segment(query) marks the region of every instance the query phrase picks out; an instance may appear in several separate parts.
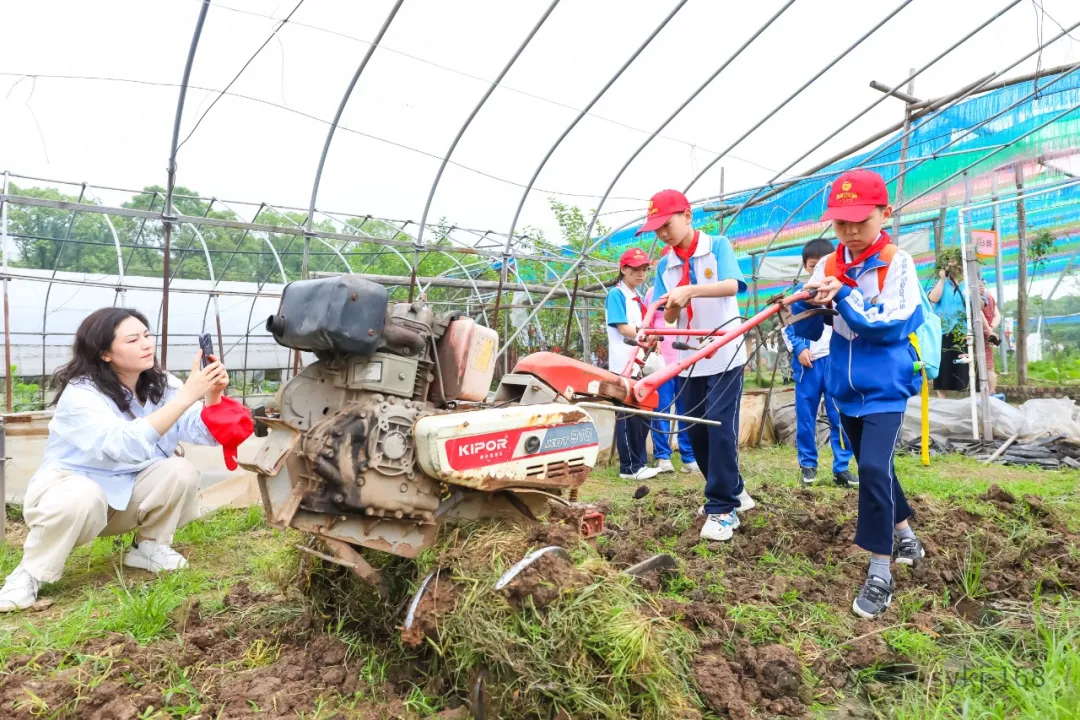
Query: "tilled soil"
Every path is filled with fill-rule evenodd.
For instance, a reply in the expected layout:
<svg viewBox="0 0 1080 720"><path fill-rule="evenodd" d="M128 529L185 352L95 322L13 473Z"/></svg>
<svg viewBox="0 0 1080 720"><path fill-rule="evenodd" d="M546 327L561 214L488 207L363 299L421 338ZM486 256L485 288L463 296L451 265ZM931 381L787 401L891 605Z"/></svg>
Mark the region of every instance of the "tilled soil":
<svg viewBox="0 0 1080 720"><path fill-rule="evenodd" d="M666 550L681 560L677 575L646 575L639 584L656 594L661 614L675 619L697 634L701 643L691 670L703 705L722 717L808 717L811 701L835 702L856 671L907 664L882 638L882 628L906 625L933 633L945 622L993 623L996 600L1029 601L1035 595L1080 589L1080 540L1054 511L1033 496L1017 497L995 485L975 503L949 504L915 496L913 526L927 549L927 558L913 569L894 568L898 594L909 593L919 601L905 611L897 602L877 624L851 618L850 603L865 574L865 553L852 545L856 524L857 492L838 496L801 489L760 487L755 494L759 507L741 515L743 523L731 544L700 544L697 494L660 490L641 495L626 515L607 519L607 529L593 545L615 568L623 568ZM365 686L345 644L323 633L324 622L308 613L286 624L268 628L249 620L249 614L284 599L260 594L241 582L228 592L224 612L205 618L196 601L175 617L176 638L143 646L120 634L96 639L69 651L10 657L0 678L0 717L16 719L49 716L103 720L128 720L145 716L149 708L182 708L200 696L202 717L243 718L259 715L284 719L311 712L328 698L331 707L363 688L369 698L327 718L412 718L403 698L419 673L373 689ZM566 559L546 554L503 591L514 608L527 603L539 611L589 578ZM425 638L437 634L440 618L455 611L460 595L448 573L434 581L418 606L414 628L401 636L404 646L422 651ZM826 605L845 622L835 627L760 627L735 608L772 608L797 603ZM526 538L530 548L553 544L571 548L580 542L580 512L562 512ZM777 641L793 632L835 633L828 650L804 639L797 652ZM973 564L978 564L979 597L969 598ZM440 558L440 566L463 561L461 552L450 551ZM470 717L470 712L459 706L435 717Z"/></svg>
<svg viewBox="0 0 1080 720"><path fill-rule="evenodd" d="M1080 589L1080 554L1068 550L1080 541L1054 512L1033 495L1017 498L996 485L980 498L979 512L919 497L908 498L916 514L911 523L926 548L927 557L913 569L893 565L897 595L909 592L920 602L905 613L895 603L877 623L858 621L849 612L854 596L865 578L867 555L853 544L856 526L857 491L838 499L809 490L761 487L755 494L759 507L739 515L743 523L729 546L703 545L698 535L704 519L696 515L700 496L663 490L645 495L618 525L610 522L598 550L617 567L635 564L662 550L681 558L681 576L694 582L684 598L664 600L664 610L707 639L693 671L706 705L733 718L748 717L752 710L774 715L804 716L809 695L797 682L763 683L763 678L798 678L804 664L816 675L818 700L827 702L850 681L851 671L903 663L908 660L891 651L879 633L884 627L905 625L931 632L945 619L984 624L995 619L992 603L965 597L965 571L980 563L980 598L1029 601L1039 588L1044 594ZM776 607L795 602L827 604L846 624L833 630L838 652L826 652L807 643L801 660L783 644L751 648L747 636L754 633L782 637L796 631L830 632L814 626L753 628L733 615L733 607ZM661 592L675 585L658 573L642 578L642 585ZM709 647L707 638L733 639L738 648L732 657L730 641ZM781 652L785 661L778 666L766 661ZM952 597L953 605L940 608L941 597Z"/></svg>

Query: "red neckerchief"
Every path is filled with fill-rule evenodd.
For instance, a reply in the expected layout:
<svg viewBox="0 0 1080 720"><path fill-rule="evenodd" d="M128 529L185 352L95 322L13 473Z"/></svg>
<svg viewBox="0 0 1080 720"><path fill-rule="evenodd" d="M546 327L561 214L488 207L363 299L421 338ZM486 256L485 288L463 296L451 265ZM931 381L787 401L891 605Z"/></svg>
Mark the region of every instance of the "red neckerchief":
<svg viewBox="0 0 1080 720"><path fill-rule="evenodd" d="M641 311L642 322L643 321L647 310L646 306L643 300L636 290L632 289L625 285L625 283L621 283L626 289L630 291L633 296L633 300L637 303Z"/></svg>
<svg viewBox="0 0 1080 720"><path fill-rule="evenodd" d="M857 282L846 275L847 270L864 262L872 255L880 253L890 242L890 236L882 230L877 240L858 257L849 263L844 261L846 247L842 243L838 247L835 256L835 263L836 277L844 284L852 288L857 288Z"/></svg>
<svg viewBox="0 0 1080 720"><path fill-rule="evenodd" d="M678 258L682 259L682 275L681 279L676 287L681 287L690 284L690 261L697 249L699 237L699 231L695 230L692 242L686 249L675 247L670 248ZM691 326L693 315L692 303L688 303L687 308L687 329Z"/></svg>

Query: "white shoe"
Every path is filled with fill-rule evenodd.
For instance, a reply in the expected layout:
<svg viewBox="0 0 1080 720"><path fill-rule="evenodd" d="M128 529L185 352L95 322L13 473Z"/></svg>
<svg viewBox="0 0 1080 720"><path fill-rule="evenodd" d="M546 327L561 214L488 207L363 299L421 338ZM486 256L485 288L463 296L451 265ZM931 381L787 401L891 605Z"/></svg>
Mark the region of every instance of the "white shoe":
<svg viewBox="0 0 1080 720"><path fill-rule="evenodd" d="M715 541L726 541L732 538L734 530L741 526L736 511L728 514L715 514L709 515L700 533L700 538Z"/></svg>
<svg viewBox="0 0 1080 720"><path fill-rule="evenodd" d="M10 612L29 608L36 602L40 585L39 581L32 576L20 565L9 575L0 591L0 612Z"/></svg>
<svg viewBox="0 0 1080 720"><path fill-rule="evenodd" d="M756 503L750 495L744 490L738 497L740 504L737 509L739 511L747 511L756 507ZM705 506L703 505L698 508L697 513L698 516L705 516Z"/></svg>
<svg viewBox="0 0 1080 720"><path fill-rule="evenodd" d="M647 466L645 466L636 473L632 473L620 474L620 478L642 481L654 478L660 473L660 469Z"/></svg>
<svg viewBox="0 0 1080 720"><path fill-rule="evenodd" d="M674 473L675 469L673 465L669 459L663 459L658 461L656 468L658 474L667 473Z"/></svg>
<svg viewBox="0 0 1080 720"><path fill-rule="evenodd" d="M688 463L684 463L680 468L680 472L689 474L690 473L700 473L701 471L697 463L695 462Z"/></svg>
<svg viewBox="0 0 1080 720"><path fill-rule="evenodd" d="M168 545L149 540L142 540L125 554L123 561L124 566L155 572L178 570L187 567L187 560Z"/></svg>

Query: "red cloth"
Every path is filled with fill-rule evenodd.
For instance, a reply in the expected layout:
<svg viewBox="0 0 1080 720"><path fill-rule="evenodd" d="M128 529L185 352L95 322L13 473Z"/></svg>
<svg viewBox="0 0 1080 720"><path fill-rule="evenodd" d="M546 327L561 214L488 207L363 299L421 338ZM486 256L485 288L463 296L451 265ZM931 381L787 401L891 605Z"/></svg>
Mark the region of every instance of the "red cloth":
<svg viewBox="0 0 1080 720"><path fill-rule="evenodd" d="M852 288L857 288L857 282L846 275L848 269L862 263L872 255L880 253L882 249L890 243L890 236L882 230L878 239L859 256L849 263L844 261L846 248L843 244L838 245L835 256L836 277L843 283Z"/></svg>
<svg viewBox="0 0 1080 720"><path fill-rule="evenodd" d="M202 407L201 418L210 433L222 446L225 464L229 470L237 470L237 447L252 434L254 429L254 421L250 412L244 405L224 395L217 405Z"/></svg>
<svg viewBox="0 0 1080 720"><path fill-rule="evenodd" d="M697 249L699 237L699 231L695 230L692 241L687 248L674 247L670 248L674 253L678 257L682 260L682 277L676 287L681 287L690 284L690 261ZM686 308L687 312L687 328L689 328L694 315L692 305L692 303L688 303Z"/></svg>

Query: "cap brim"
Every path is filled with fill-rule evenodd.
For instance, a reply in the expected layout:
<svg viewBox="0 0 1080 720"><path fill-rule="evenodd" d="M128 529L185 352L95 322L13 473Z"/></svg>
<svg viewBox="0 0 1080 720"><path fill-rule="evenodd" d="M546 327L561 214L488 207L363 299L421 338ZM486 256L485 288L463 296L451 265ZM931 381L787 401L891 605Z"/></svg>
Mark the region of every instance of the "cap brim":
<svg viewBox="0 0 1080 720"><path fill-rule="evenodd" d="M223 447L224 462L228 470L233 471L238 468L237 455L237 447Z"/></svg>
<svg viewBox="0 0 1080 720"><path fill-rule="evenodd" d="M671 213L664 215L658 215L648 219L634 235L640 235L647 232L652 232L663 226L675 213Z"/></svg>
<svg viewBox="0 0 1080 720"><path fill-rule="evenodd" d="M861 222L867 219L877 205L847 205L849 206L832 207L827 209L821 219L824 221L829 220L840 220L850 222Z"/></svg>
<svg viewBox="0 0 1080 720"><path fill-rule="evenodd" d="M622 263L621 267L628 267L635 268L647 266L651 263L647 257L642 259L634 260L629 260Z"/></svg>

